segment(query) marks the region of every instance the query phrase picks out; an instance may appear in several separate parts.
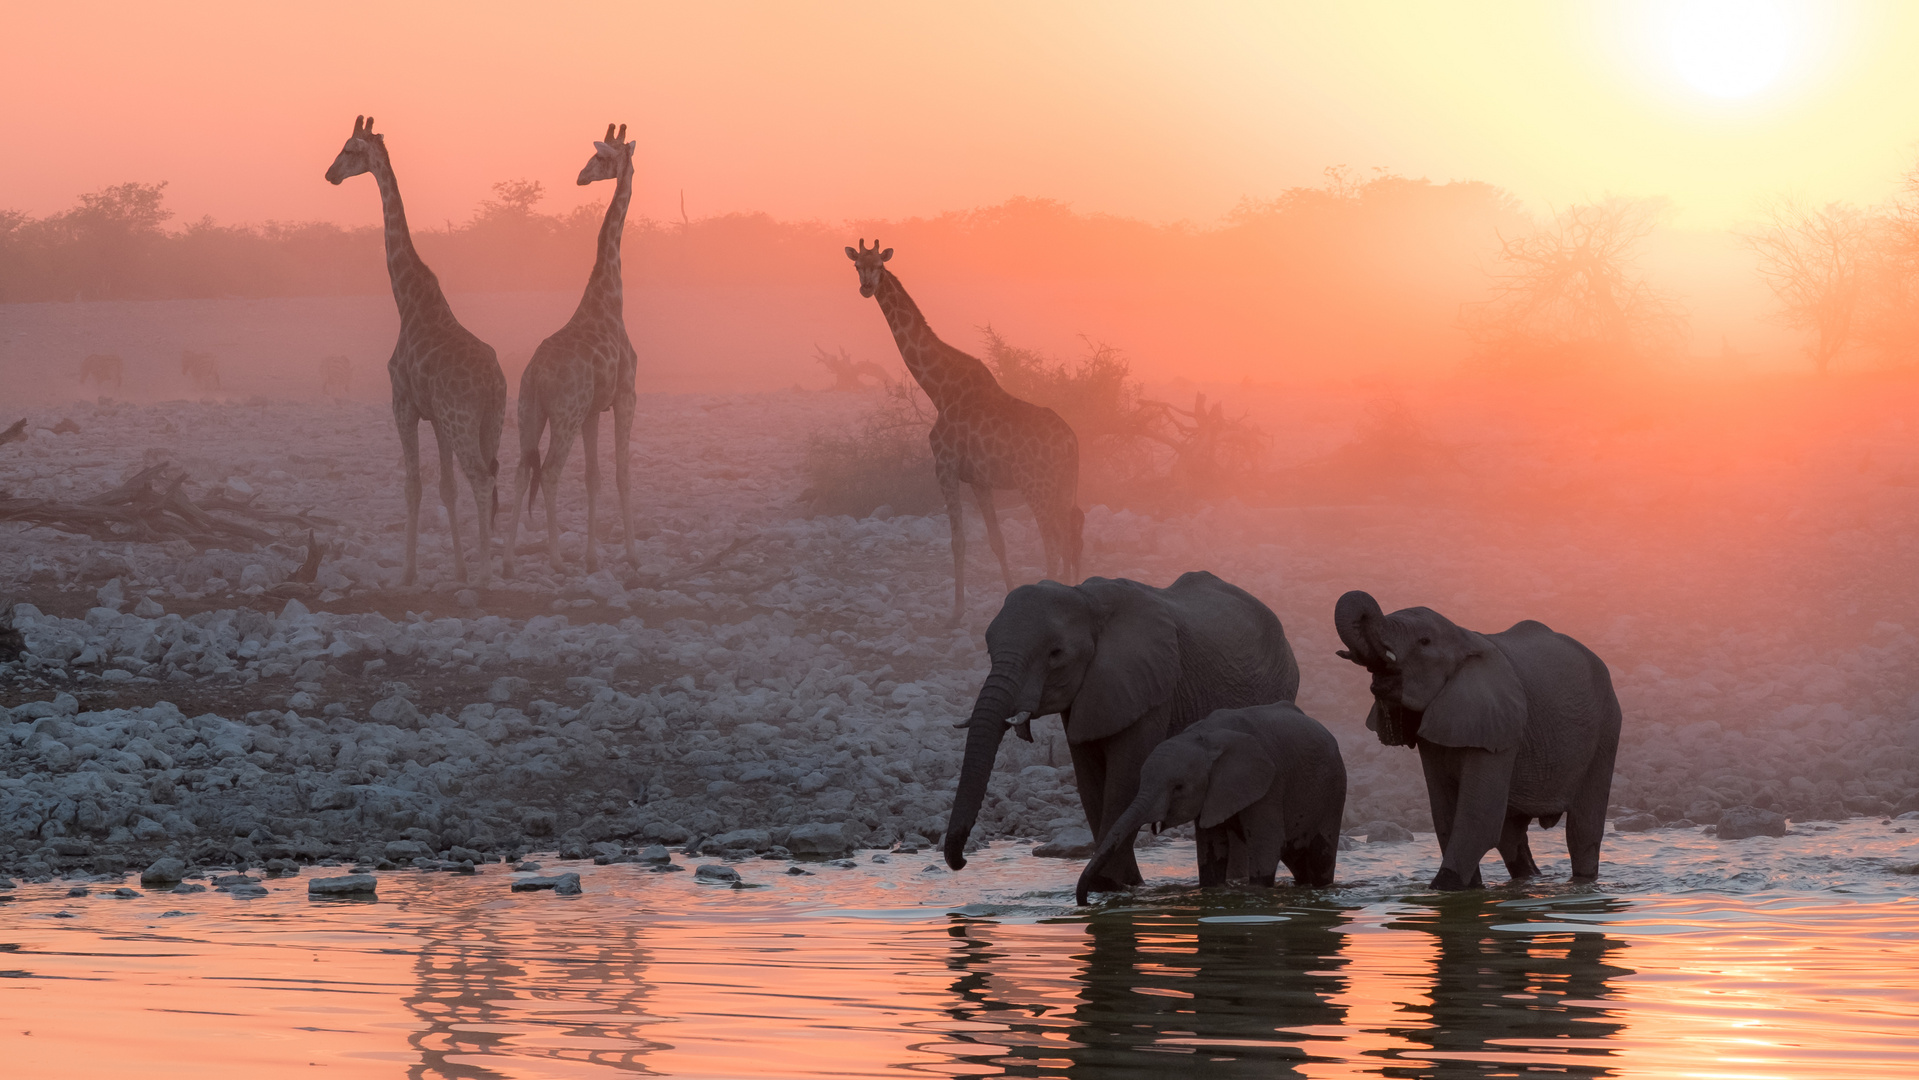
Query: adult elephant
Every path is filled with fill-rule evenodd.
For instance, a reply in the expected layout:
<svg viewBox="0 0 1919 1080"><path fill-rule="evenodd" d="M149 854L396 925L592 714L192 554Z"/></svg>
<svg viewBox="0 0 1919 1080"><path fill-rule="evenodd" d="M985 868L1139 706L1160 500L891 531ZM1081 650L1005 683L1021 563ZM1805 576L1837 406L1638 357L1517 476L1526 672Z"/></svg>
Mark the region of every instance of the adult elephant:
<svg viewBox="0 0 1919 1080"><path fill-rule="evenodd" d="M1207 572L1188 572L1164 590L1126 579L1090 578L1076 587L1048 581L1013 589L985 633L991 668L969 717L966 750L944 842L945 861L955 870L965 867L964 847L978 816L1000 742L1010 726L1030 740L1029 719L1054 713L1062 715L1084 813L1097 843L1136 795L1142 762L1160 742L1216 710L1293 700L1298 690L1299 670L1278 618L1259 599ZM1129 845L1089 887L1105 891L1142 881Z"/></svg>
<svg viewBox="0 0 1919 1080"><path fill-rule="evenodd" d="M1595 879L1622 716L1605 662L1576 640L1530 619L1494 635L1472 632L1421 606L1384 614L1371 594L1350 590L1338 600L1333 618L1345 648L1339 655L1370 670L1374 703L1366 724L1386 744L1416 746L1421 757L1433 820L1444 858L1430 886L1443 891L1481 887L1479 861L1496 846L1515 880L1538 874L1525 831L1534 818L1549 829L1564 815L1574 881Z"/></svg>

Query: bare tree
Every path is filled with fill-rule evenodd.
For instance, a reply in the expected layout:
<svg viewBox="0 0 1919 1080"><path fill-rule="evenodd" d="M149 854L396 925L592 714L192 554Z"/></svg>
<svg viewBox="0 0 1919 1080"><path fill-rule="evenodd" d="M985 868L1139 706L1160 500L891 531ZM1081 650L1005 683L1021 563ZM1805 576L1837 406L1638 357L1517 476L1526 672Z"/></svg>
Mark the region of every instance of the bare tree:
<svg viewBox="0 0 1919 1080"><path fill-rule="evenodd" d="M1856 336L1874 345L1890 359L1910 361L1919 357L1919 167L1906 174L1901 195L1890 203L1876 220L1866 271Z"/></svg>
<svg viewBox="0 0 1919 1080"><path fill-rule="evenodd" d="M1833 360L1854 338L1855 314L1859 308L1873 246L1874 230L1871 217L1852 205L1834 202L1815 210L1784 199L1770 208L1766 227L1743 238L1758 257L1758 270L1771 289L1785 322L1795 327L1812 331L1815 336L1810 351L1816 370L1823 375Z"/></svg>
<svg viewBox="0 0 1919 1080"><path fill-rule="evenodd" d="M876 386L884 387L887 382L887 373L879 365L869 360L854 361L847 349L840 347L837 355L828 351L816 343L816 352L813 359L834 376L835 382L829 390L839 392L861 392ZM863 380L867 375L876 380L870 385Z"/></svg>
<svg viewBox="0 0 1919 1080"><path fill-rule="evenodd" d="M1656 228L1665 206L1656 200L1613 198L1564 209L1547 225L1524 237L1502 239L1493 298L1462 310L1462 320L1485 357L1507 363L1539 363L1567 367L1655 356L1673 351L1683 337L1684 311L1669 292L1655 287L1635 272L1634 250Z"/></svg>

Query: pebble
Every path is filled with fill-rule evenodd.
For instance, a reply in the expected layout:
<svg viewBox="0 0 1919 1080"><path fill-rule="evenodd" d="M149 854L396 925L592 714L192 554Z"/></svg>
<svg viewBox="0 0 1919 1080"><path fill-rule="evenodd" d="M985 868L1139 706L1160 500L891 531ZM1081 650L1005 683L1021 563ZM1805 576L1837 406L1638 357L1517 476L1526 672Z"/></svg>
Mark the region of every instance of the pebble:
<svg viewBox="0 0 1919 1080"><path fill-rule="evenodd" d="M739 882L741 878L738 872L732 867L721 864L703 864L695 868L695 880L724 882L729 883Z"/></svg>
<svg viewBox="0 0 1919 1080"><path fill-rule="evenodd" d="M310 896L373 895L377 890L377 878L371 874L359 874L358 873L328 877L315 877L309 879L308 890Z"/></svg>
<svg viewBox="0 0 1919 1080"><path fill-rule="evenodd" d="M369 857L415 831L434 834L407 858L442 857L455 842L487 855L609 840L636 847L762 829L796 855L837 858L896 834L919 846L944 823L963 736L946 725L964 717L984 668L979 636L993 602L976 600L962 632L939 629L951 591L945 567L911 568L946 540L941 516L802 517L770 493L800 491L808 435L858 420L871 406L836 395L729 394L730 438L722 445L692 397L649 394L674 445L652 477L673 509L641 546L644 575L656 579L750 535L733 566L669 590L626 588L615 573L554 579L531 557L521 567L542 608L564 590L567 613L505 619L466 604L429 526L415 614L331 613L291 600L277 613L234 605L182 616L229 582L280 580L299 563L299 549L242 553L74 538L0 525L0 580L56 580L102 606L60 618L21 604L15 617L30 654L7 672L40 697L0 713L0 865L17 876L88 868L105 855L139 866L167 851L226 848L188 859L207 866L234 858ZM1781 643L1714 610L1710 650L1662 645L1627 621L1587 639L1610 664L1629 718L1613 798L1659 818L1717 822L1722 808L1748 801L1785 810L1919 813L1906 726L1915 634L1891 622L1860 627L1870 644ZM246 474L274 506L326 506L343 521L319 586L361 597L392 586L402 537L385 531L393 488L358 469L292 468L269 482L254 468L293 443L344 459L392 442L391 417L344 423L330 408L120 404L72 439L28 447L38 459L13 487L26 498L57 494L56 475L89 492L118 483L129 447L165 427L206 433L207 477ZM1293 527L1285 514L1228 504L1161 517L1089 505L1085 532L1106 566L1155 582L1221 558L1223 574L1274 603L1348 753L1350 819L1431 829L1416 757L1361 733L1366 683L1326 647L1325 615L1291 601L1304 590L1337 595L1312 553L1258 548ZM1082 816L1056 720L1038 721L1039 743L1004 742L975 838L1059 838L1061 819ZM177 684L232 690L256 684L258 701L214 712L162 697ZM141 660L157 692L131 708L108 696L97 673L131 666ZM568 763L603 761L624 746L646 746L647 766L630 777L585 781ZM1454 557L1381 548L1410 580L1447 581ZM419 666L471 688L464 694L396 688ZM1038 547L1027 515L1007 514L1008 545L1030 560ZM716 444L749 485L714 482L704 460ZM519 776L522 803L494 813L491 780ZM824 629L810 613L844 612L846 629ZM645 676L657 663L686 673L664 683ZM580 619L575 587L594 596L592 619ZM584 504L575 486L562 513L576 519Z"/></svg>
<svg viewBox="0 0 1919 1080"><path fill-rule="evenodd" d="M197 883L183 882L175 885L170 891L175 894L188 894L199 893L207 891L207 886Z"/></svg>
<svg viewBox="0 0 1919 1080"><path fill-rule="evenodd" d="M1748 805L1734 807L1724 812L1719 820L1717 835L1721 840L1735 840L1764 835L1777 837L1786 836L1788 829L1787 819L1778 813Z"/></svg>
<svg viewBox="0 0 1919 1080"><path fill-rule="evenodd" d="M549 877L535 877L518 880L512 883L511 890L515 892L550 890L562 895L576 895L582 893L580 874L569 872Z"/></svg>
<svg viewBox="0 0 1919 1080"><path fill-rule="evenodd" d="M178 882L184 877L186 870L184 862L178 858L166 857L155 861L142 872L140 880L143 885L157 885Z"/></svg>

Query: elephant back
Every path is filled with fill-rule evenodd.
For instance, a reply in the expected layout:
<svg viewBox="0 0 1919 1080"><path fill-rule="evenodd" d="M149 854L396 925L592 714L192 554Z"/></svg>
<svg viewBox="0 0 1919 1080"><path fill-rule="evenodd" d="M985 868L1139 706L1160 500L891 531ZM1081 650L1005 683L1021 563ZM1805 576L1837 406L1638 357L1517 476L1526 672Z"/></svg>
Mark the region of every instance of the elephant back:
<svg viewBox="0 0 1919 1080"><path fill-rule="evenodd" d="M1515 767L1508 801L1517 810L1545 814L1564 812L1571 793L1566 778L1581 776L1603 749L1617 746L1622 715L1606 665L1596 654L1572 637L1553 631L1543 623L1528 620L1500 633L1486 636L1505 654L1519 676L1526 697L1528 718Z"/></svg>
<svg viewBox="0 0 1919 1080"><path fill-rule="evenodd" d="M1218 709L1232 709L1295 700L1299 685L1299 666L1278 617L1256 597L1206 571L1185 573L1163 592L1177 613L1182 672L1175 690L1171 731L1177 732Z"/></svg>

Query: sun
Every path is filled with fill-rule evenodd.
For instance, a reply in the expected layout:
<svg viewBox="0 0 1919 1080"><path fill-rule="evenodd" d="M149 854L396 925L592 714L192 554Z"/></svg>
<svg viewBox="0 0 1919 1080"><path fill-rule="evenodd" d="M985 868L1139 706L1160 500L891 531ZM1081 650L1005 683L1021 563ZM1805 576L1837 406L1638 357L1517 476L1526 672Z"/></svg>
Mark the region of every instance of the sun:
<svg viewBox="0 0 1919 1080"><path fill-rule="evenodd" d="M1665 38L1669 57L1684 80L1700 92L1723 99L1744 98L1775 83L1795 57L1804 32L1794 10L1779 0L1695 0L1666 9Z"/></svg>

